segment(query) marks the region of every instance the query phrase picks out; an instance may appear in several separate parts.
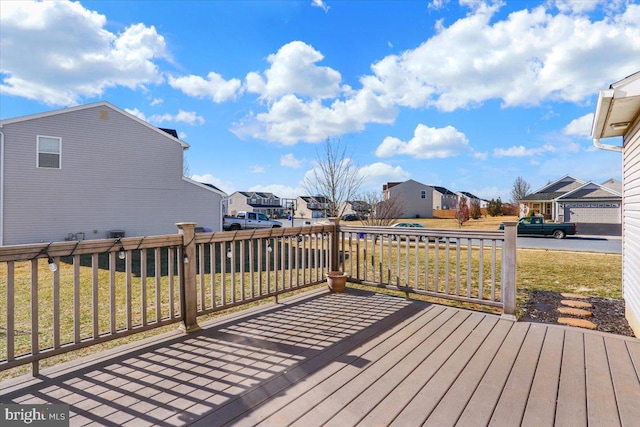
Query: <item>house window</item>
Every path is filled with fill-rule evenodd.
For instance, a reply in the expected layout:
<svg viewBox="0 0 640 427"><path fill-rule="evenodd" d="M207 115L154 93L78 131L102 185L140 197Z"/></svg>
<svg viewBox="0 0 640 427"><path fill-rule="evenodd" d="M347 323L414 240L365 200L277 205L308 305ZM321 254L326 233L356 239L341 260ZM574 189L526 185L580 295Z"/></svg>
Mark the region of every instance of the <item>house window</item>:
<svg viewBox="0 0 640 427"><path fill-rule="evenodd" d="M45 136L37 136L37 168L54 168L61 169L61 138Z"/></svg>
<svg viewBox="0 0 640 427"><path fill-rule="evenodd" d="M421 199L426 199L426 190L421 190Z"/></svg>

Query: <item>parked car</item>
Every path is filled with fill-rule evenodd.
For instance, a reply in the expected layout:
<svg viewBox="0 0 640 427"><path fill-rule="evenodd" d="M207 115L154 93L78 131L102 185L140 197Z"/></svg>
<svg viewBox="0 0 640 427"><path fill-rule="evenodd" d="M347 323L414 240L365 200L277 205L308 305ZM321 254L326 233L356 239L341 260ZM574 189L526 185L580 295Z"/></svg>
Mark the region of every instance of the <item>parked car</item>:
<svg viewBox="0 0 640 427"><path fill-rule="evenodd" d="M361 215L355 214L346 214L341 217L341 220L346 221L354 221L363 220L363 218Z"/></svg>
<svg viewBox="0 0 640 427"><path fill-rule="evenodd" d="M401 223L396 223L391 226L391 228L425 228L422 224L410 222L399 222ZM398 236L394 235L390 235L392 240L396 240ZM422 236L419 241L426 241L427 237ZM400 236L400 239L405 239L405 236Z"/></svg>
<svg viewBox="0 0 640 427"><path fill-rule="evenodd" d="M544 218L540 217L525 217L518 220L517 231L517 235L533 235L552 236L558 239L563 239L568 235L576 235L576 223L548 223L544 221ZM500 224L499 229L504 230L504 224Z"/></svg>
<svg viewBox="0 0 640 427"><path fill-rule="evenodd" d="M270 219L265 215L261 213L240 211L235 218L226 216L223 219L223 229L226 231L231 231L245 229L268 228L278 228L282 227L282 222Z"/></svg>

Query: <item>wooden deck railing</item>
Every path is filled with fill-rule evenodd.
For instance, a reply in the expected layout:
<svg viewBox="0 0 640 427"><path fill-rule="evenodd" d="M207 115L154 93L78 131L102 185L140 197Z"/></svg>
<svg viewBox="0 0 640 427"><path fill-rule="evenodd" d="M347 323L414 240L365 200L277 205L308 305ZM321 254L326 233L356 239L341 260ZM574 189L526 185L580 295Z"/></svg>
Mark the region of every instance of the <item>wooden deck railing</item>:
<svg viewBox="0 0 640 427"><path fill-rule="evenodd" d="M404 228L340 226L339 231L340 253L342 270L347 273L351 282L389 288L431 296L490 306L501 307L505 316L515 318L515 294L516 230L515 223L507 223L505 231L469 231L417 228Z"/></svg>
<svg viewBox="0 0 640 427"><path fill-rule="evenodd" d="M465 233L459 231L423 230L398 231L394 229L325 225L231 232L195 233L195 223L180 223L178 234L159 236L49 243L0 247L0 295L6 295L5 304L0 304L0 371L31 363L33 376L39 374L39 360L151 329L180 322L180 326L186 333L198 329L198 316L267 298L323 282L328 271L342 268L354 282L503 307L503 314L515 315L515 225L503 232Z"/></svg>

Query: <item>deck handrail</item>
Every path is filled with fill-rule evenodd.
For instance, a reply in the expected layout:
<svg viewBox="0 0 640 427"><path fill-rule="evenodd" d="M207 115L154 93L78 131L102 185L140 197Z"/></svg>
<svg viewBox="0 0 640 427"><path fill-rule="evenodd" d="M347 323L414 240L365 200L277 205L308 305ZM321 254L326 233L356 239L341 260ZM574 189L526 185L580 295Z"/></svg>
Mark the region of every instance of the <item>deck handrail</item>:
<svg viewBox="0 0 640 427"><path fill-rule="evenodd" d="M266 298L277 298L281 294L325 282L327 271L340 270L346 272L351 282L501 307L505 316L515 316L515 223L506 225L505 231L481 231L426 229L398 229L386 227L345 226L336 222L321 225L226 232L195 233L196 223L178 223L178 234L67 242L55 242L0 247L0 287L6 296L6 309L0 313L0 349L0 371L31 363L33 376L39 375L39 360L100 343L176 323L186 332L198 330L198 317ZM488 294L483 287L485 270L491 279ZM467 256L466 273L460 258L462 252Z"/></svg>

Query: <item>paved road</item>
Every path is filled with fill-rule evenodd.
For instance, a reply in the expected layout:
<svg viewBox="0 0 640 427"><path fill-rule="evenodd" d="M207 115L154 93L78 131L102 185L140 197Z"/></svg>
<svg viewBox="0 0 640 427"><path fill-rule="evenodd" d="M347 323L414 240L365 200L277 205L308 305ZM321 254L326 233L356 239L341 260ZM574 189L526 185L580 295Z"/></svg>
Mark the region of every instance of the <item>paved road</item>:
<svg viewBox="0 0 640 427"><path fill-rule="evenodd" d="M558 250L565 250L588 251L610 253L622 253L622 241L620 237L610 236L568 236L564 239L557 239L546 237L518 237L518 247L525 248L532 248Z"/></svg>

